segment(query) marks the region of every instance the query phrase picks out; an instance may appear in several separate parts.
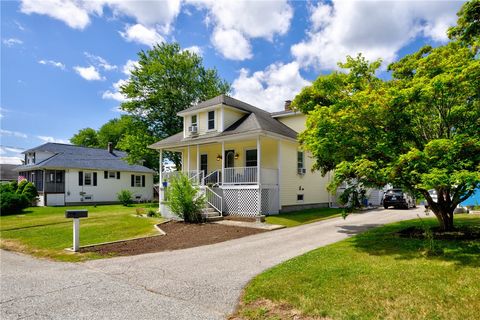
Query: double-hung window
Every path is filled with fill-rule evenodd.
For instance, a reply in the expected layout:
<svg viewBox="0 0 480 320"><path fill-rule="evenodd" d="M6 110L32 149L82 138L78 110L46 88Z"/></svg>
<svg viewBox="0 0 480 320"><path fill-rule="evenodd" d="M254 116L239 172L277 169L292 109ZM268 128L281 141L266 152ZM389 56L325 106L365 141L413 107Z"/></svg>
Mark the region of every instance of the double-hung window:
<svg viewBox="0 0 480 320"><path fill-rule="evenodd" d="M297 173L300 174L305 174L305 165L304 152L302 151L298 151L297 154Z"/></svg>
<svg viewBox="0 0 480 320"><path fill-rule="evenodd" d="M92 185L92 173L90 172L85 172L84 175L84 184L85 186L89 186Z"/></svg>
<svg viewBox="0 0 480 320"><path fill-rule="evenodd" d="M192 115L191 118L191 126L193 127L197 127L197 115Z"/></svg>
<svg viewBox="0 0 480 320"><path fill-rule="evenodd" d="M215 111L209 111L208 114L208 130L212 130L215 129Z"/></svg>

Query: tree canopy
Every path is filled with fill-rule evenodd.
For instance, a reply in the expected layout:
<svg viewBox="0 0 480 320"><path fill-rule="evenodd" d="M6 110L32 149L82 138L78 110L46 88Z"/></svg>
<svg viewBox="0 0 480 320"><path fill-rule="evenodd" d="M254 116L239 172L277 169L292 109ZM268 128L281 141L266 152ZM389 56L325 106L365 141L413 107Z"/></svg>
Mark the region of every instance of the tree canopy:
<svg viewBox="0 0 480 320"><path fill-rule="evenodd" d="M85 128L80 130L69 139L72 144L87 147L98 147L99 145L98 137L97 132L95 129L91 128Z"/></svg>
<svg viewBox="0 0 480 320"><path fill-rule="evenodd" d="M346 63L338 65L347 72L337 72L319 77L295 98L293 106L308 114L307 128L300 136L301 145L311 152L316 162L314 168L324 173L335 169L334 178L329 190L334 190L344 181L364 187L380 187L389 183L425 197L443 229L448 230L453 228L453 212L456 206L470 196L480 184L480 62L475 48L464 38L436 48L426 46L414 54L408 55L387 67L393 77L388 81L375 76L381 61L370 63L360 55L355 58L348 57ZM439 201L434 202L428 193L429 189L436 189Z"/></svg>
<svg viewBox="0 0 480 320"><path fill-rule="evenodd" d="M176 113L185 109L195 103L200 102L230 91L230 85L219 77L216 69L208 69L204 67L202 58L196 54L189 51L182 50L178 44L174 43L170 44L164 43L155 45L152 49L138 53L138 66L133 70L126 84L121 87L121 91L129 100L121 104L121 108L128 113L137 117L144 122L157 140L163 139L179 132L183 129L182 119ZM178 164L178 158L174 158Z"/></svg>

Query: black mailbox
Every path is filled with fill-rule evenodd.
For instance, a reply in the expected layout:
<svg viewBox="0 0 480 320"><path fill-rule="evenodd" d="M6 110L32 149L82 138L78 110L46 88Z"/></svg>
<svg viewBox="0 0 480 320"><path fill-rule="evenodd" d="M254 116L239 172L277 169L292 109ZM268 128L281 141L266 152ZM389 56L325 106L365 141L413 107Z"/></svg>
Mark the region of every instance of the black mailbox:
<svg viewBox="0 0 480 320"><path fill-rule="evenodd" d="M88 217L88 210L66 210L65 213L65 218L84 218Z"/></svg>

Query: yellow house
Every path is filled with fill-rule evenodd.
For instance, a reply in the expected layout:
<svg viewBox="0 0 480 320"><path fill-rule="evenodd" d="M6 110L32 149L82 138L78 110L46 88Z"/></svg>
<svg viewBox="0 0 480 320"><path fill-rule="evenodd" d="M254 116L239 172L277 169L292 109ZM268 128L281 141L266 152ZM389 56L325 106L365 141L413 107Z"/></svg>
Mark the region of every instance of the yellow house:
<svg viewBox="0 0 480 320"><path fill-rule="evenodd" d="M326 188L330 176L322 177L320 173L311 171L313 159L301 149L297 140L297 133L304 130L306 118L304 114L289 110L289 101L286 102L284 111L271 113L225 95L221 95L191 107L178 113L183 119L183 131L149 146L160 152L160 165L162 161L162 151L180 152L182 156L182 171L199 184L201 190L206 196L209 206L222 215L256 216L262 214L274 214L306 208L330 206L332 200ZM170 173L161 172L160 181L164 181Z"/></svg>

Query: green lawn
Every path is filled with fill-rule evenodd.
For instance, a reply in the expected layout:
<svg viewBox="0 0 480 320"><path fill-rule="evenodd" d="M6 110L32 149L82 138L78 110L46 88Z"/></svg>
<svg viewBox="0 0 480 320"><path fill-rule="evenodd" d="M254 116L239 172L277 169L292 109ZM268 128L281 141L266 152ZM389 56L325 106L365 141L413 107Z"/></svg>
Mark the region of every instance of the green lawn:
<svg viewBox="0 0 480 320"><path fill-rule="evenodd" d="M276 215L268 216L266 218L266 223L274 224L283 225L287 227L292 227L297 226L303 224L310 223L334 217L341 216L342 209L334 208L318 208L316 209L311 209L288 213L284 213Z"/></svg>
<svg viewBox="0 0 480 320"><path fill-rule="evenodd" d="M421 225L417 219L378 228L335 244L320 248L275 267L256 277L246 288L238 315L248 319L276 319L291 318L295 311L304 316L322 317L332 319L477 319L480 308L480 240L435 240L435 244L439 250L436 256L425 254L426 241L422 239L402 238L395 234L398 230ZM456 226L469 226L480 231L480 215L460 215L455 218ZM433 218L424 221L433 227L438 223Z"/></svg>
<svg viewBox="0 0 480 320"><path fill-rule="evenodd" d="M65 261L79 261L98 258L100 257L91 253L69 253L64 249L72 246L72 220L64 217L65 209L89 209L89 218L80 219L80 244L85 245L159 234L153 226L162 220L158 218L145 218L136 216L136 208L151 206L149 205L137 205L130 207L126 207L119 205L102 205L104 206L58 207L37 207L27 208L21 215L9 215L0 217L0 230L1 248L27 253L40 257L45 257Z"/></svg>

